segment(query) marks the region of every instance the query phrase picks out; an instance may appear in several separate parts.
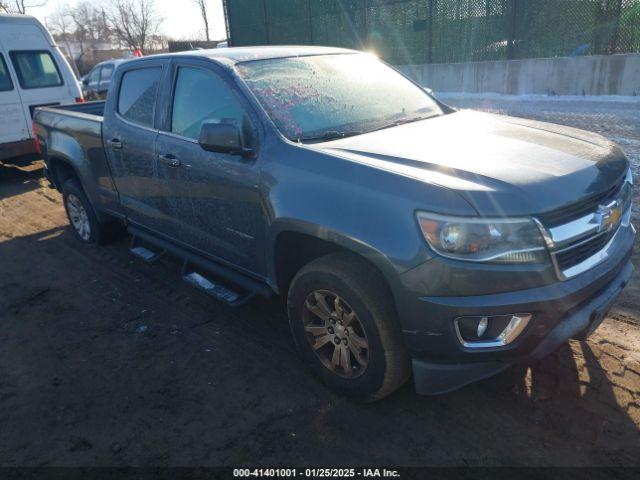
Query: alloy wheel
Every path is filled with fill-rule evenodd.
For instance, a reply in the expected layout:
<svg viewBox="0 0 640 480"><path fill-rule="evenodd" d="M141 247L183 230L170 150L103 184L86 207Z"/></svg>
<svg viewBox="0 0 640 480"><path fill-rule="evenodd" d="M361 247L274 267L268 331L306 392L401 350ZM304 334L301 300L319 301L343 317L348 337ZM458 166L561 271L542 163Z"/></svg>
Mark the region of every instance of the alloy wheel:
<svg viewBox="0 0 640 480"><path fill-rule="evenodd" d="M308 295L303 310L303 321L307 339L315 354L324 366L333 373L341 377L351 379L356 378L364 373L369 362L369 344L363 326L354 310L338 295L327 290L316 290Z"/></svg>
<svg viewBox="0 0 640 480"><path fill-rule="evenodd" d="M77 196L73 194L68 194L66 200L67 209L72 225L82 240L89 241L91 234L91 228L89 218L83 204Z"/></svg>

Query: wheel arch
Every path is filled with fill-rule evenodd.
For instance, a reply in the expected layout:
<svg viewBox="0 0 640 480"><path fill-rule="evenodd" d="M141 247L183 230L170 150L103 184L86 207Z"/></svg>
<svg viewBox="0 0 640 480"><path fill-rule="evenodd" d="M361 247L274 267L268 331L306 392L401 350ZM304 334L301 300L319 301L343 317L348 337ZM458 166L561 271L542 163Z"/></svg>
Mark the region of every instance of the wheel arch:
<svg viewBox="0 0 640 480"><path fill-rule="evenodd" d="M51 179L56 189L61 192L65 182L71 178L77 179L82 188L82 183L80 174L77 168L71 160L62 155L50 154L47 161L48 167L51 177Z"/></svg>
<svg viewBox="0 0 640 480"><path fill-rule="evenodd" d="M80 169L77 164L67 157L59 154L50 154L47 158L47 165L49 172L50 179L57 190L62 194L64 183L71 179L75 179L79 187L88 199L92 210L100 222L108 222L114 219L100 209L95 191L90 190L84 180Z"/></svg>
<svg viewBox="0 0 640 480"><path fill-rule="evenodd" d="M269 283L277 293L286 294L291 281L297 272L305 265L319 257L332 253L344 252L358 258L372 267L384 280L390 289L389 279L398 273L391 262L379 251L369 245L335 231L314 224L295 222L281 222L279 226L273 230L268 251Z"/></svg>

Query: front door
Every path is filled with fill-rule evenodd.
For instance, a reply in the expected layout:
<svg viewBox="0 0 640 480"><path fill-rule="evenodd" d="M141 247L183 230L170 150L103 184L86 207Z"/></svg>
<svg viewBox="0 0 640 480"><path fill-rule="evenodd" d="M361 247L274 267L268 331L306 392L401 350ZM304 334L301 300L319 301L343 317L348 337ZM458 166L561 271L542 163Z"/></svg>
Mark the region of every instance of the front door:
<svg viewBox="0 0 640 480"><path fill-rule="evenodd" d="M113 178L120 197L121 204L129 221L135 224L156 232L166 231L166 220L162 215L163 190L159 180L155 152L155 144L158 133L155 124L157 98L165 61L142 62L123 72L116 98L110 101L104 119L103 138Z"/></svg>
<svg viewBox="0 0 640 480"><path fill-rule="evenodd" d="M246 142L255 146L257 137L255 126L257 122L250 108L231 82L226 80L211 64L185 60L175 62L172 69L175 78L171 105L164 131L160 131L156 145L159 172L167 192L164 198L163 214L172 221L171 236L180 243L213 258L258 275L264 274L262 251L258 246L264 242L264 219L258 187L259 168L257 158L249 159L236 155L207 152L196 143L203 122L226 122L236 124L242 131Z"/></svg>

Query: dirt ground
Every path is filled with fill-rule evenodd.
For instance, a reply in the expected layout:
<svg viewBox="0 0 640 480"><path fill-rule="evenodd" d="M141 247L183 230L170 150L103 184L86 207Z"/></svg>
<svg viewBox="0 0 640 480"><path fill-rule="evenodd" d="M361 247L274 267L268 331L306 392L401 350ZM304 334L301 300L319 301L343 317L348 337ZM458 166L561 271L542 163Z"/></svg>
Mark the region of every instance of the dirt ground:
<svg viewBox="0 0 640 480"><path fill-rule="evenodd" d="M0 165L0 466L207 466L272 465L299 466L376 465L389 466L432 465L588 466L593 465L640 465L640 282L638 274L607 320L586 343L572 341L541 363L514 369L451 394L435 397L418 397L409 385L381 402L362 406L328 392L310 373L295 353L281 302L256 301L235 310L227 307L181 283L178 262L169 258L150 266L128 254L128 237L106 247L85 246L76 241L67 227L59 193L46 188L38 162L26 169ZM634 261L638 269L640 260L637 246Z"/></svg>

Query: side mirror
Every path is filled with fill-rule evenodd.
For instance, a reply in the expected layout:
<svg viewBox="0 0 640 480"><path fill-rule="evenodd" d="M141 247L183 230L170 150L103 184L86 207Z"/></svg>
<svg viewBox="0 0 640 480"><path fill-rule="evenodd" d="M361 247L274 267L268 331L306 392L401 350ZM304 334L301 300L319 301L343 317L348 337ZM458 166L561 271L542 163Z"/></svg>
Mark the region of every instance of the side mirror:
<svg viewBox="0 0 640 480"><path fill-rule="evenodd" d="M202 149L213 152L240 155L248 155L252 150L244 148L240 129L235 125L228 123L219 123L209 122L203 124L198 138L198 142Z"/></svg>
<svg viewBox="0 0 640 480"><path fill-rule="evenodd" d="M88 86L89 84L89 80L86 76L82 81L82 83L84 86Z"/></svg>

